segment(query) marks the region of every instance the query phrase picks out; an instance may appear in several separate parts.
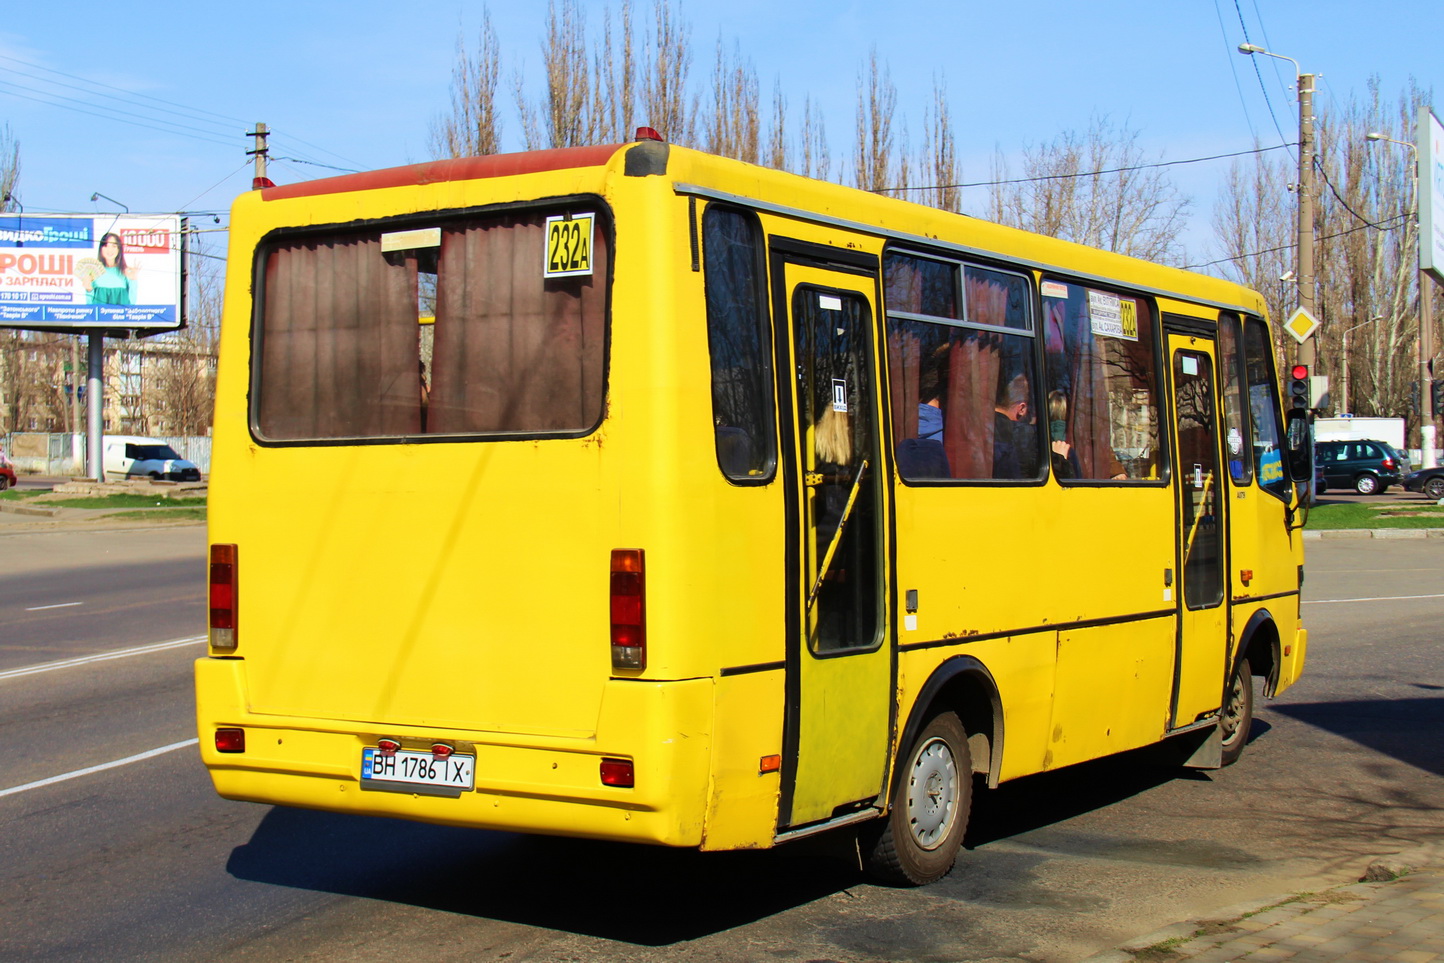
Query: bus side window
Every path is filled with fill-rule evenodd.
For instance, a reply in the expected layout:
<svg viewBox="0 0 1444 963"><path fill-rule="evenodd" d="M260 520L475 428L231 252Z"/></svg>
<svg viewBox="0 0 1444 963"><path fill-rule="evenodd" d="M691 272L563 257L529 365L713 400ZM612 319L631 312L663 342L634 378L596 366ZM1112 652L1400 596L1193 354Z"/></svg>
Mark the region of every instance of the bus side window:
<svg viewBox="0 0 1444 963"><path fill-rule="evenodd" d="M1152 481L1161 477L1158 394L1154 350L1154 317L1150 302L1146 298L1087 287L1071 282L1044 279L1041 286L1045 353L1050 400L1061 395L1063 403L1052 406L1063 414L1062 425L1049 425L1051 439L1065 442L1079 479L1114 481Z"/></svg>
<svg viewBox="0 0 1444 963"><path fill-rule="evenodd" d="M1253 463L1257 482L1261 488L1285 500L1289 499L1289 484L1282 459L1282 429L1280 423L1280 407L1275 379L1273 350L1266 325L1258 318L1246 318L1244 326L1244 352L1248 400L1252 433Z"/></svg>
<svg viewBox="0 0 1444 963"><path fill-rule="evenodd" d="M711 373L712 406L717 462L725 477L739 481L762 481L773 475L775 454L770 342L767 322L762 251L757 221L748 213L714 205L707 207L703 217L704 280Z"/></svg>
<svg viewBox="0 0 1444 963"><path fill-rule="evenodd" d="M1225 313L1220 318L1218 334L1219 368L1221 392L1223 403L1225 442L1230 476L1235 486L1247 486L1253 481L1253 460L1250 455L1251 442L1250 419L1246 417L1242 378L1243 364L1240 323L1236 315Z"/></svg>
<svg viewBox="0 0 1444 963"><path fill-rule="evenodd" d="M884 257L884 282L888 319L888 368L893 431L896 442L897 467L904 480L975 479L1031 480L1041 477L1041 439L1037 422L1037 387L1030 285L1025 275L891 251Z"/></svg>

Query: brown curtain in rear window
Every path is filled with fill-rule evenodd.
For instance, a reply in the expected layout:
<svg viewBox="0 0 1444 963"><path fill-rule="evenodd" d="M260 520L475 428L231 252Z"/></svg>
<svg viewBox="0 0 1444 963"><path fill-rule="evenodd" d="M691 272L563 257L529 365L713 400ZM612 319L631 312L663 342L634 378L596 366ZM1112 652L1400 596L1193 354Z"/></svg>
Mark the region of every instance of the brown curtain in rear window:
<svg viewBox="0 0 1444 963"><path fill-rule="evenodd" d="M415 261L388 262L381 253L379 237L350 237L284 243L270 249L265 265L257 423L261 436L277 440L368 437L416 433L421 422Z"/></svg>
<svg viewBox="0 0 1444 963"><path fill-rule="evenodd" d="M545 235L543 214L525 214L480 221L444 231L440 256L433 366L427 425L429 433L584 431L599 423L602 408L608 247L604 230L597 226L591 276L543 279Z"/></svg>

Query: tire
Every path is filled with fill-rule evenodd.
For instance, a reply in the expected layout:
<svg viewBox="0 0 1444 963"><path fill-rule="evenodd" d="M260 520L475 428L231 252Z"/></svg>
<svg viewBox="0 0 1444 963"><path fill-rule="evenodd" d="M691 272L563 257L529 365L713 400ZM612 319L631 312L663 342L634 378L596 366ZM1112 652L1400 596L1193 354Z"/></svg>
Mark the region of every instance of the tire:
<svg viewBox="0 0 1444 963"><path fill-rule="evenodd" d="M7 476L0 475L0 493L9 488L9 480Z"/></svg>
<svg viewBox="0 0 1444 963"><path fill-rule="evenodd" d="M1372 495L1380 492L1380 486L1377 477L1371 474L1362 474L1356 478L1354 486L1357 492L1362 495Z"/></svg>
<svg viewBox="0 0 1444 963"><path fill-rule="evenodd" d="M1436 476L1429 479L1422 487L1422 492L1428 497L1436 500L1440 499L1444 499L1444 476Z"/></svg>
<svg viewBox="0 0 1444 963"><path fill-rule="evenodd" d="M1248 741L1253 713L1253 679L1250 661L1246 658L1241 660L1228 686L1219 724L1222 738L1222 752L1221 765L1230 766L1240 758Z"/></svg>
<svg viewBox="0 0 1444 963"><path fill-rule="evenodd" d="M153 471L149 473L149 478L152 480L161 480L161 475L157 472Z"/></svg>
<svg viewBox="0 0 1444 963"><path fill-rule="evenodd" d="M895 886L917 886L933 882L947 874L955 862L966 829L972 796L972 768L966 733L955 713L943 712L931 718L901 760L889 814L864 829L862 839L867 871L878 881Z"/></svg>

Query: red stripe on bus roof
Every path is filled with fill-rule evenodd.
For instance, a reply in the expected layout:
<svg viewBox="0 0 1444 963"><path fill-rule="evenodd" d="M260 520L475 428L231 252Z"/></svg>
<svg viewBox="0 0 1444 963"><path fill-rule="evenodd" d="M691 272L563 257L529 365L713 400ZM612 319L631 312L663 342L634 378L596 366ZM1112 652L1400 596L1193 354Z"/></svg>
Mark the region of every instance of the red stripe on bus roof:
<svg viewBox="0 0 1444 963"><path fill-rule="evenodd" d="M448 159L354 174L349 174L263 189L261 194L264 201L452 181L535 173L577 167L599 166L607 163L623 144L552 149L528 152Z"/></svg>

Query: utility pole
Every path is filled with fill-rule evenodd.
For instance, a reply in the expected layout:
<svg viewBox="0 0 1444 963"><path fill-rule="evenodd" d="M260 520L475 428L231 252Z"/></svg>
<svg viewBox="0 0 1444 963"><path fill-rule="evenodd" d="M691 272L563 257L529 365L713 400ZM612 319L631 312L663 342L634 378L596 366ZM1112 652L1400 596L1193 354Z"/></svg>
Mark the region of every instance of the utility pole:
<svg viewBox="0 0 1444 963"><path fill-rule="evenodd" d="M1297 246L1298 272L1298 305L1315 314L1314 221L1313 183L1314 147L1313 99L1315 74L1298 73L1298 90L1300 126L1299 151ZM1308 366L1312 374L1315 366L1317 333L1313 333L1298 344L1297 363Z"/></svg>
<svg viewBox="0 0 1444 963"><path fill-rule="evenodd" d="M253 130L247 134L254 137L254 148L246 153L254 159L254 172L252 189L257 190L276 186L267 176L268 142L268 126L264 123L258 122Z"/></svg>

